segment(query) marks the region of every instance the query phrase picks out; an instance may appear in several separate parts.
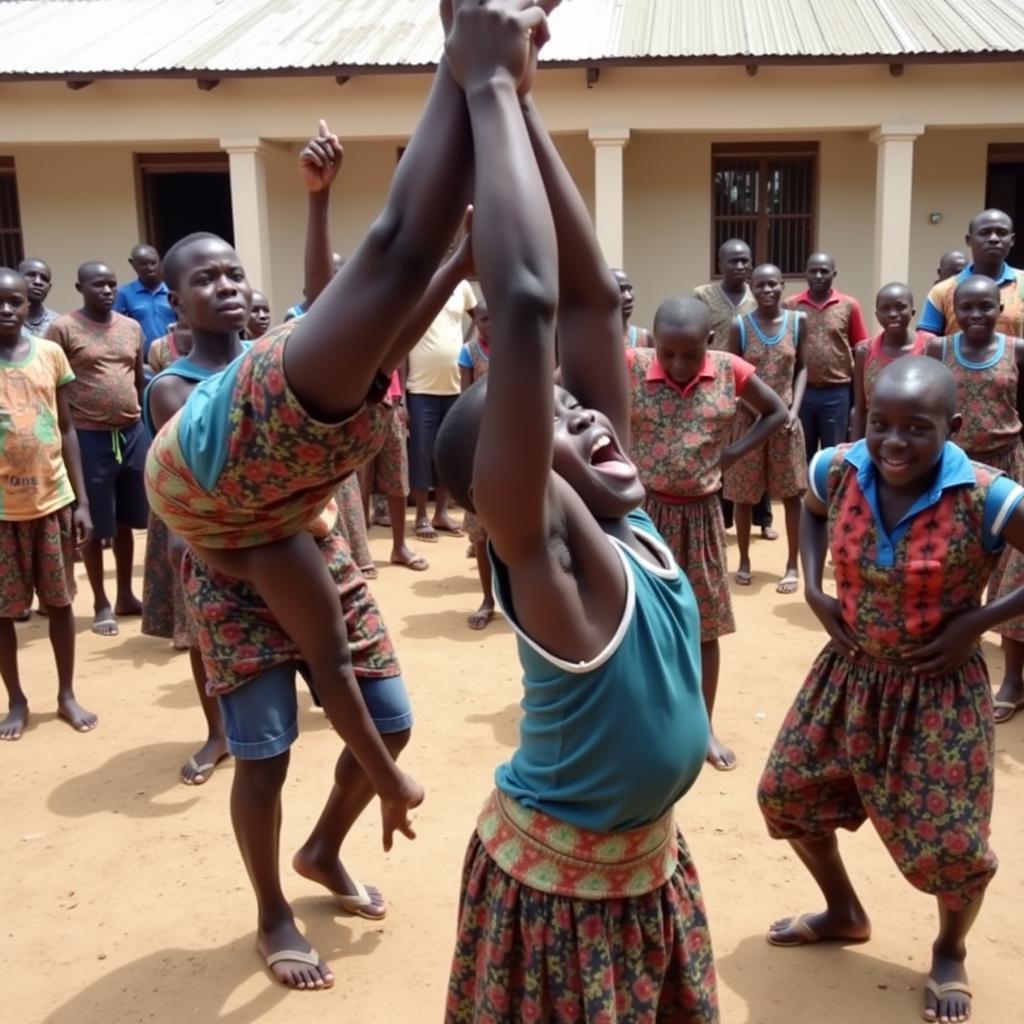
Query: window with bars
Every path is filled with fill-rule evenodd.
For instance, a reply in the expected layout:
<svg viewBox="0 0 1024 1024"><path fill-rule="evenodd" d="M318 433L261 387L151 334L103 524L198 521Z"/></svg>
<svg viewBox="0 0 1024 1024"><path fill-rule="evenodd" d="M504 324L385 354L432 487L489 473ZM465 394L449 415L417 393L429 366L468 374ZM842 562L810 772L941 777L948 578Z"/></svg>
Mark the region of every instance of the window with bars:
<svg viewBox="0 0 1024 1024"><path fill-rule="evenodd" d="M13 158L0 156L0 266L15 267L24 259L24 251L14 162Z"/></svg>
<svg viewBox="0 0 1024 1024"><path fill-rule="evenodd" d="M784 144L714 144L712 148L712 200L713 222L711 260L712 276L718 276L717 251L723 241L739 237L750 245L755 265L767 262L777 264L785 275L802 275L816 239L817 175L818 143L788 143Z"/></svg>

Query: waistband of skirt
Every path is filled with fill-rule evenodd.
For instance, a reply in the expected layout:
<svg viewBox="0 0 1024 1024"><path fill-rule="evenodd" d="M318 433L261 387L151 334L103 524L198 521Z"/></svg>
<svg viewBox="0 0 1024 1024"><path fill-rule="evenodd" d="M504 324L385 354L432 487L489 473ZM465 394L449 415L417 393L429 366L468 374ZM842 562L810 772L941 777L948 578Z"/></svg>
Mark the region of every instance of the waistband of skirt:
<svg viewBox="0 0 1024 1024"><path fill-rule="evenodd" d="M679 860L677 834L671 810L649 825L622 832L597 834L529 808L495 789L488 799L477 821L477 833L486 852L504 872L529 887L548 894L585 899L618 899L640 896L662 887L672 876Z"/></svg>
<svg viewBox="0 0 1024 1024"><path fill-rule="evenodd" d="M673 495L655 491L648 491L648 498L655 500L663 504L674 506L698 504L706 501L717 496L718 492L716 491L706 494L694 496L678 495Z"/></svg>
<svg viewBox="0 0 1024 1024"><path fill-rule="evenodd" d="M838 654L852 664L860 668L875 671L889 673L895 672L904 673L912 672L914 664L910 659L914 650L906 650L883 654L860 650L851 658L841 653L834 643L830 640L826 648L834 654ZM944 674L950 676L963 671L977 661L985 662L981 646L976 643L960 668Z"/></svg>

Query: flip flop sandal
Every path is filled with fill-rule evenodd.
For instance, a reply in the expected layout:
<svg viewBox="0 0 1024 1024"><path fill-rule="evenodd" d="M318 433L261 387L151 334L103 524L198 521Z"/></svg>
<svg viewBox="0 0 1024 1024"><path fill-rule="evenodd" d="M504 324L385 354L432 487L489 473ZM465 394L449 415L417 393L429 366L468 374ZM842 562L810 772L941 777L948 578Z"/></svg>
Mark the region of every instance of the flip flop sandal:
<svg viewBox="0 0 1024 1024"><path fill-rule="evenodd" d="M783 947L800 946L817 943L823 940L808 922L809 917L814 916L808 912L791 919L783 930L796 932L799 937L794 940L781 940L774 938L771 929L767 934L767 941L773 945Z"/></svg>
<svg viewBox="0 0 1024 1024"><path fill-rule="evenodd" d="M925 990L933 995L938 1002L943 996L953 992L965 995L969 999L973 999L973 995L968 985L964 982L954 981L939 983L929 976L924 985ZM935 1017L927 1016L927 1008L922 1008L922 1019L933 1024L938 1020L938 1010L934 1010Z"/></svg>
<svg viewBox="0 0 1024 1024"><path fill-rule="evenodd" d="M438 543L439 539L438 532L432 526L424 525L414 527L414 535L420 540L427 543Z"/></svg>
<svg viewBox="0 0 1024 1024"><path fill-rule="evenodd" d="M734 579L738 586L750 586L752 583L752 572L739 570L734 574Z"/></svg>
<svg viewBox="0 0 1024 1024"><path fill-rule="evenodd" d="M1024 708L1024 698L1016 702L997 699L993 701L993 711L1007 711L1009 713L1002 717L995 717L996 724L1004 724L1012 720L1018 711Z"/></svg>
<svg viewBox="0 0 1024 1024"><path fill-rule="evenodd" d="M789 576L784 576L779 582L775 588L777 593L781 595L789 595L797 593L799 589L799 577Z"/></svg>
<svg viewBox="0 0 1024 1024"><path fill-rule="evenodd" d="M375 565L368 565L358 567L364 578L368 580L374 580L378 578L379 574Z"/></svg>
<svg viewBox="0 0 1024 1024"><path fill-rule="evenodd" d="M334 894L340 909L345 913L373 921L379 921L386 917L387 911L386 903L381 908L381 913L372 913L368 911L376 906L363 883L353 878L352 881L356 888L356 894Z"/></svg>
<svg viewBox="0 0 1024 1024"><path fill-rule="evenodd" d="M267 955L264 960L269 968L280 962L287 961L296 962L318 968L321 959L315 951L290 950L286 949Z"/></svg>
<svg viewBox="0 0 1024 1024"><path fill-rule="evenodd" d="M191 781L186 781L183 777L181 781L183 785L192 786L199 786L204 785L208 782L219 763L230 755L225 754L215 762L205 763L200 765L192 755L189 759L186 765L193 771L193 777ZM204 779L200 782L195 782L195 776L202 775Z"/></svg>
<svg viewBox="0 0 1024 1024"><path fill-rule="evenodd" d="M119 636L119 626L115 615L112 612L109 617L93 621L91 627L91 631L97 635L108 638ZM108 627L106 630L99 627Z"/></svg>
<svg viewBox="0 0 1024 1024"><path fill-rule="evenodd" d="M403 566L415 572L421 572L429 569L429 563L426 558L420 555L416 555L410 560L406 561L401 559L397 560L392 559L391 564L399 566Z"/></svg>

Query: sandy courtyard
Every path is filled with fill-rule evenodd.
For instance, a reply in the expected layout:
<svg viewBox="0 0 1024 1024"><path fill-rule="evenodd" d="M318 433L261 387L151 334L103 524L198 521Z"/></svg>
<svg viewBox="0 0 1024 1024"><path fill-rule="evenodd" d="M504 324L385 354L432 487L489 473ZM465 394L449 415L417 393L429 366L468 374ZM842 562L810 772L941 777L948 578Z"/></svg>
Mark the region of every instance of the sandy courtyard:
<svg viewBox="0 0 1024 1024"><path fill-rule="evenodd" d="M383 855L376 807L361 820L345 850L355 874L382 887L391 904L383 926L341 916L324 893L286 868L285 887L307 934L338 974L336 988L324 993L288 992L272 982L253 949L254 904L232 838L227 809L232 770L227 761L205 787L191 790L178 783L177 769L197 745L201 728L185 657L138 633L138 622L123 622L121 637L107 641L88 632L89 595L83 576L79 596L79 697L102 718L95 734L77 736L52 714L54 682L44 620L21 626L22 674L36 715L23 741L0 748L4 785L0 856L6 883L0 895L0 965L3 1024L335 1022L432 1022L441 1020L463 849L497 763L507 756L516 738L519 686L513 641L504 622L476 635L464 626L478 587L462 540L421 548L433 563L425 575L384 567L374 587L396 640L418 719L404 765L427 787L427 801L417 814L418 839ZM874 924L873 940L863 947L778 950L765 945L764 931L774 917L819 906L811 883L786 846L766 838L753 790L775 731L823 636L800 597L777 597L773 583L785 557L781 543L754 546L755 585L733 591L740 633L725 640L718 731L739 753L740 766L732 775L706 770L677 811L701 872L717 955L723 1020L729 1024L882 1024L919 1019L920 987L934 929L934 901L904 884L870 827L841 842ZM1024 1018L1024 720L1023 716L998 731L994 844L1003 862L973 936L969 966L980 1024L1011 1024ZM338 746L336 737L303 694L301 729L285 794L283 862L303 840L326 794ZM381 530L371 540L378 559L389 550Z"/></svg>

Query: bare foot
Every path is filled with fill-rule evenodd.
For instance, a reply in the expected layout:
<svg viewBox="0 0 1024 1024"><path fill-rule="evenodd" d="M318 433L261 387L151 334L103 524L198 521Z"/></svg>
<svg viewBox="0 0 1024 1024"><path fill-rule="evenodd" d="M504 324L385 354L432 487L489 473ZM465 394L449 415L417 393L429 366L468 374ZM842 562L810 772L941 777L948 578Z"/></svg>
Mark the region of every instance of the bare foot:
<svg viewBox="0 0 1024 1024"><path fill-rule="evenodd" d="M278 981L287 987L302 990L317 990L333 987L335 975L319 955L312 948L298 930L293 919L288 919L269 931L258 929L256 942L257 948ZM281 956L282 953L298 953L302 959Z"/></svg>
<svg viewBox="0 0 1024 1024"><path fill-rule="evenodd" d="M922 1015L925 1021L962 1022L971 1019L972 999L964 964L964 958L941 954L933 949L931 968L926 982Z"/></svg>
<svg viewBox="0 0 1024 1024"><path fill-rule="evenodd" d="M27 725L28 719L28 706L26 702L21 704L11 705L8 715L0 721L0 741L15 741L20 740Z"/></svg>
<svg viewBox="0 0 1024 1024"><path fill-rule="evenodd" d="M98 717L93 713L82 707L77 701L73 695L69 694L58 698L58 716L63 719L74 729L79 732L88 732L96 728L98 724Z"/></svg>
<svg viewBox="0 0 1024 1024"><path fill-rule="evenodd" d="M427 559L411 550L407 545L403 545L401 549L393 549L390 556L390 561L392 564L404 566L414 571L419 572L427 570L429 566Z"/></svg>
<svg viewBox="0 0 1024 1024"><path fill-rule="evenodd" d="M870 938L871 930L869 919L861 912L852 911L846 914L827 910L820 913L809 913L782 919L773 923L769 928L767 939L769 943L779 946L797 946L822 942L861 944Z"/></svg>
<svg viewBox="0 0 1024 1024"><path fill-rule="evenodd" d="M130 593L125 597L118 597L115 603L114 611L117 616L133 617L142 615L143 609L142 602Z"/></svg>
<svg viewBox="0 0 1024 1024"><path fill-rule="evenodd" d="M204 745L180 768L180 777L183 784L196 786L201 785L208 781L217 765L228 756L224 737L209 738Z"/></svg>
<svg viewBox="0 0 1024 1024"><path fill-rule="evenodd" d="M716 770L725 772L734 770L737 764L736 754L725 745L712 733L709 742L708 751L706 759Z"/></svg>
<svg viewBox="0 0 1024 1024"><path fill-rule="evenodd" d="M119 627L113 611L109 606L95 610L94 617L91 629L95 634L106 637L113 637L119 635Z"/></svg>
<svg viewBox="0 0 1024 1024"><path fill-rule="evenodd" d="M320 858L305 847L297 852L293 859L293 866L298 874L323 886L342 901L341 909L370 920L381 920L387 915L387 903L379 890L371 885L363 886L349 874L338 857ZM365 892L366 900L361 899L360 887Z"/></svg>
<svg viewBox="0 0 1024 1024"><path fill-rule="evenodd" d="M483 630L492 621L495 611L494 601L484 601L476 612L472 613L467 620L469 627L474 630Z"/></svg>
<svg viewBox="0 0 1024 1024"><path fill-rule="evenodd" d="M799 589L799 574L797 568L787 568L782 578L776 587L776 592L783 595L788 595L796 593Z"/></svg>
<svg viewBox="0 0 1024 1024"><path fill-rule="evenodd" d="M462 528L455 523L447 514L435 515L431 525L438 532L444 532L456 537L460 537L465 536Z"/></svg>
<svg viewBox="0 0 1024 1024"><path fill-rule="evenodd" d="M768 541L775 541L779 539L779 533L772 526L763 526L761 529L761 538Z"/></svg>

